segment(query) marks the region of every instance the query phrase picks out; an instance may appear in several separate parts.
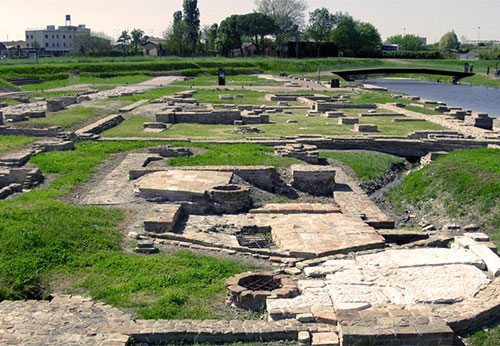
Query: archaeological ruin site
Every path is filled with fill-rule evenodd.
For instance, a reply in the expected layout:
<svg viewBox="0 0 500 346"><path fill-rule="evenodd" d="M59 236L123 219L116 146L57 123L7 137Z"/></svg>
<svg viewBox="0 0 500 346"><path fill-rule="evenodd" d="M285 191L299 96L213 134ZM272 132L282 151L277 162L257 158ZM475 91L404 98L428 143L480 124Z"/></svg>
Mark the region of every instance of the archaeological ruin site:
<svg viewBox="0 0 500 346"><path fill-rule="evenodd" d="M301 345L458 345L463 336L482 328L500 317L500 257L487 226L463 216L444 219L431 216L441 206L438 195L426 210L388 208L383 196L406 177L424 171L453 152L468 150L488 150L500 156L500 128L491 116L359 83L345 83L339 87L300 76L259 75L251 82L232 85L198 85L196 78L158 77L145 82L100 90L87 86L53 97L11 97L0 109L0 136L32 138L24 144L0 152L0 198L6 203L23 203L19 210L35 208L36 200L51 198L51 208L76 208L74 217L85 214L98 220L83 226L91 230L80 247L100 247L91 240L92 233L114 231L111 244L98 249L120 257L124 262L106 262L106 268L125 266L125 258L137 260L141 277L126 279L141 283L127 286L130 304L121 306L110 292L119 284L105 280L91 284L94 268L109 255L71 265L82 269L66 277L69 266L40 276L42 284L27 287L15 282L9 287L26 287L17 298L0 301L0 343L99 345L259 342L263 343L288 342ZM165 312L173 306L187 306L196 300L181 290L167 303L155 302L191 268L156 277L147 270L180 251L209 257L242 265L232 272L222 270L216 262L205 271L218 271L213 295L195 298L206 315L185 314L173 319ZM381 174L362 180L354 167L333 156L339 153L351 155L366 165L369 160L355 155L377 155L392 159ZM199 274L188 277L207 286L213 282ZM89 171L79 177L72 171L77 163ZM73 121L69 117L92 112L87 118ZM119 210L124 216L117 222L109 221ZM36 217L40 224L48 222L41 211ZM153 303L159 310L148 315ZM34 238L31 247L43 242Z"/></svg>

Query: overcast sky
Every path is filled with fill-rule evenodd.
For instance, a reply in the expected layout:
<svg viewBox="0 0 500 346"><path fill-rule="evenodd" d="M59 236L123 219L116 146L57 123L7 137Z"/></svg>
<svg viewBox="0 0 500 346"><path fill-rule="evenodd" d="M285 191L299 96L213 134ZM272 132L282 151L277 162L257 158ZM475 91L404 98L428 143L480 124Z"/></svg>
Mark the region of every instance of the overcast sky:
<svg viewBox="0 0 500 346"><path fill-rule="evenodd" d="M334 12L339 11L348 12L357 19L370 22L377 27L383 39L393 35L407 33L427 37L429 43L437 41L445 32L454 29L459 38L478 39L478 30L481 39L493 39L500 40L500 0L344 0L308 0L308 12L320 7L325 7ZM160 37L171 22L173 12L182 8L182 0L122 0L118 1L96 0L0 0L2 17L0 21L0 41L13 40L24 39L24 31L29 28L43 28L47 25L64 25L65 14L71 14L73 25L85 24L95 32L104 32L115 39L123 29L141 28L150 36ZM218 23L230 14L242 14L254 11L254 0L198 0L202 24Z"/></svg>

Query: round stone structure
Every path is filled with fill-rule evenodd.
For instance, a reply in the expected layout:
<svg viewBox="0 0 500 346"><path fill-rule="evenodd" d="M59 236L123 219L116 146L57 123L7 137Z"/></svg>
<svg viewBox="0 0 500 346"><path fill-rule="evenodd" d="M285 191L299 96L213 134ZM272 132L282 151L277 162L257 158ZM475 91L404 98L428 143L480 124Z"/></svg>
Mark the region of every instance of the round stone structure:
<svg viewBox="0 0 500 346"><path fill-rule="evenodd" d="M228 291L228 295L226 301L227 304L233 304L241 308L253 310L260 310L266 307L266 300L268 297L285 298L291 298L299 294L299 289L288 276L279 272L245 272L247 273L238 274L226 280L225 285Z"/></svg>
<svg viewBox="0 0 500 346"><path fill-rule="evenodd" d="M214 211L220 213L235 213L248 210L251 206L250 188L244 185L236 184L229 184L225 185L221 185L213 187L207 191L208 196L213 205Z"/></svg>

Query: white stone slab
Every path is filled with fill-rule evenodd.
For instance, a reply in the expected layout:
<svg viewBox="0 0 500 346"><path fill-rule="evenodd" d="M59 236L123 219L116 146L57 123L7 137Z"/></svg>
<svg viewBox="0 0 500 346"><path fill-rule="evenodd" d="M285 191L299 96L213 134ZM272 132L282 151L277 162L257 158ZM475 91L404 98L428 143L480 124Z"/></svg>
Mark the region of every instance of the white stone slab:
<svg viewBox="0 0 500 346"><path fill-rule="evenodd" d="M317 277L324 276L328 274L332 274L338 271L355 266L356 266L357 262L353 260L329 260L321 265L312 267L308 267L303 270L305 274L310 277Z"/></svg>
<svg viewBox="0 0 500 346"><path fill-rule="evenodd" d="M420 249L390 250L370 255L356 257L361 266L366 267L364 266L391 268L403 268L412 267L435 266L458 264L474 265L480 269L484 269L484 263L478 256L468 250L462 249L425 248Z"/></svg>
<svg viewBox="0 0 500 346"><path fill-rule="evenodd" d="M333 306L333 304L329 294L327 290L323 288L311 288L302 292L302 294L293 298L273 299L267 299L266 304L268 311L275 309L283 309L287 310L293 308L307 308L314 307L318 306L323 307Z"/></svg>
<svg viewBox="0 0 500 346"><path fill-rule="evenodd" d="M470 250L484 261L489 272L493 274L496 278L500 273L500 258L490 249L486 245L478 244L469 246Z"/></svg>

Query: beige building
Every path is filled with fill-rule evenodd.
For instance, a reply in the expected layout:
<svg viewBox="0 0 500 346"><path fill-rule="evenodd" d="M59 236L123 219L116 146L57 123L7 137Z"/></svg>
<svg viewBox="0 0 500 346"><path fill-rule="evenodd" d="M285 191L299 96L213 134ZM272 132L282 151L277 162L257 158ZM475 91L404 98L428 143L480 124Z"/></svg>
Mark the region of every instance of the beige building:
<svg viewBox="0 0 500 346"><path fill-rule="evenodd" d="M82 33L90 34L90 29L83 25L74 26L68 25L64 26L60 26L56 29L55 25L50 25L43 29L30 29L26 30L26 48L31 49L39 49L49 54L57 56L61 56L70 51L73 47L73 39L74 35Z"/></svg>

